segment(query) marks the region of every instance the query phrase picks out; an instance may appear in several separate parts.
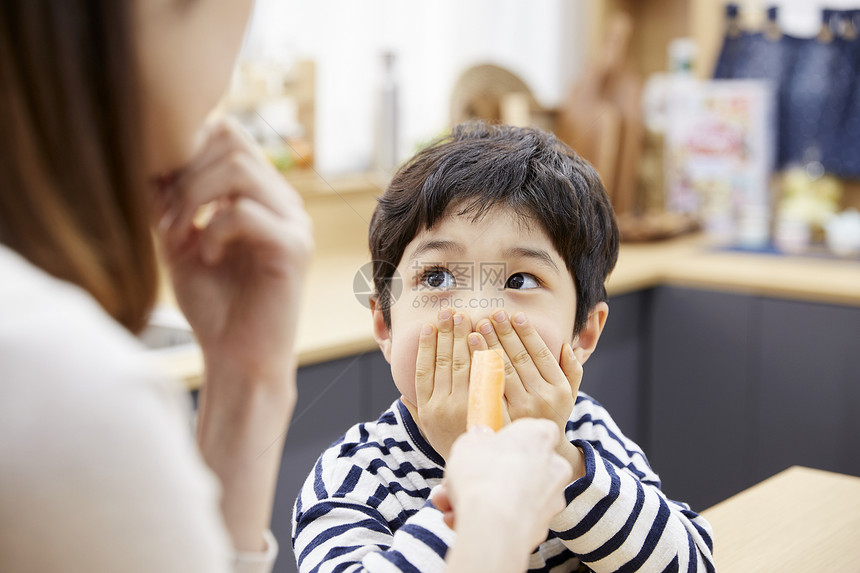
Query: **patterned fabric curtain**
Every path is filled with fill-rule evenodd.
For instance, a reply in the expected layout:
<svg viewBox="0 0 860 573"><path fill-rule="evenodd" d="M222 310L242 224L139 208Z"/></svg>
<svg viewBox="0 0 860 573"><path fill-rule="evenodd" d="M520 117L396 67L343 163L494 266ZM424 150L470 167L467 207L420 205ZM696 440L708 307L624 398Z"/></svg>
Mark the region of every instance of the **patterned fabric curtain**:
<svg viewBox="0 0 860 573"><path fill-rule="evenodd" d="M857 76L860 71L860 10L823 10L821 29L816 38L800 38L782 33L779 28L777 8L770 8L764 29L759 32L740 31L737 25L738 7L730 4L726 9L727 31L714 74L715 79L763 79L773 83L777 93L777 168L819 162L827 172L847 177L860 177L860 81Z"/></svg>

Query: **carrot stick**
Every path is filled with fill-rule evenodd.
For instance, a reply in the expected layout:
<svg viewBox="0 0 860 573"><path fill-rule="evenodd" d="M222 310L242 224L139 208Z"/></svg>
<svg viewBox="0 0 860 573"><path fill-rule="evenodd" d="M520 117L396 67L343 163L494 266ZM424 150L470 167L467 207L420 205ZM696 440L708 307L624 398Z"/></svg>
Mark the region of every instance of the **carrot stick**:
<svg viewBox="0 0 860 573"><path fill-rule="evenodd" d="M469 396L467 415L467 428L477 425L485 425L496 431L502 428L503 422L504 366L504 362L500 353L494 349L493 350L475 351L472 356L470 375Z"/></svg>

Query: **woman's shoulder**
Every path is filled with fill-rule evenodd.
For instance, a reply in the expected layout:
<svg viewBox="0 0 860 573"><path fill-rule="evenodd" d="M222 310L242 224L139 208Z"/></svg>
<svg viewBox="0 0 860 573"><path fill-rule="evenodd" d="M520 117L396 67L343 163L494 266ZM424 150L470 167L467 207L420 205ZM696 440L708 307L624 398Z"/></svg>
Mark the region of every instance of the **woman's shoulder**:
<svg viewBox="0 0 860 573"><path fill-rule="evenodd" d="M86 291L70 283L57 279L30 263L15 252L0 244L0 353L6 374L14 374L19 368L26 368L31 379L34 372L54 372L62 378L64 373L72 377L80 368L93 375L92 382L97 383L99 371L109 372L113 369L136 370L146 361L141 346L130 333L110 317Z"/></svg>
<svg viewBox="0 0 860 573"><path fill-rule="evenodd" d="M0 245L0 363L3 381L0 391L0 411L6 410L3 404L11 408L39 411L55 420L73 421L90 415L104 416L106 411L122 409L145 395L181 418L187 419L179 384L160 375L145 356L143 347L128 331L110 317L88 293L74 285L55 278L31 264L13 251Z"/></svg>
<svg viewBox="0 0 860 573"><path fill-rule="evenodd" d="M218 509L218 485L213 475L206 469L192 439L189 401L178 382L173 382L151 367L136 339L114 320L83 290L52 277L0 245L0 437L0 471L6 487L0 488L0 529L15 532L16 543L0 539L0 553L13 552L11 561L32 564L33 554L42 559L65 559L67 549L95 564L92 570L117 570L133 554L145 558L146 563L192 564L195 558L213 570L222 570L230 548ZM180 570L153 565L149 570ZM190 550L205 547L211 556ZM184 531L188 534L178 539L173 531ZM133 533L147 531L147 538Z"/></svg>

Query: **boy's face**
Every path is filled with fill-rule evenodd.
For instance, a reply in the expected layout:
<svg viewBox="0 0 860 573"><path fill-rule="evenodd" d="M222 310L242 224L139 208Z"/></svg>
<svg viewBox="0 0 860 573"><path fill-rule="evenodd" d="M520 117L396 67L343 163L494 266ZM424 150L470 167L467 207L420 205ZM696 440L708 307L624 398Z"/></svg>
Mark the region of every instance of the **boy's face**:
<svg viewBox="0 0 860 573"><path fill-rule="evenodd" d="M504 309L510 316L519 311L524 312L558 362L563 343L576 344L572 336L576 309L576 294L574 282L565 264L547 235L539 226L519 217L509 209L495 207L475 222L470 215L444 217L431 229L420 232L407 246L397 269L404 282L403 292L390 308L391 330L382 335L381 348L390 364L396 386L408 402L416 404L415 374L419 335L422 326L427 323L436 324L438 312L445 308L468 315L473 326L497 309ZM381 329L379 311L375 316L377 338Z"/></svg>

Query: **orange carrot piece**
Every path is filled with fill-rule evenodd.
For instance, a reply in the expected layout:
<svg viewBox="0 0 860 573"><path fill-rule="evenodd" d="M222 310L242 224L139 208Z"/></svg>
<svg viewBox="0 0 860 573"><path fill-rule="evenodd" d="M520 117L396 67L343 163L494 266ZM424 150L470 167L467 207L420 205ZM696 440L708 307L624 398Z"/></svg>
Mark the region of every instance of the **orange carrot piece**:
<svg viewBox="0 0 860 573"><path fill-rule="evenodd" d="M477 425L485 425L496 431L502 428L503 422L504 366L504 362L500 353L494 349L493 350L475 351L472 356L469 387L469 395L467 415L467 428Z"/></svg>

